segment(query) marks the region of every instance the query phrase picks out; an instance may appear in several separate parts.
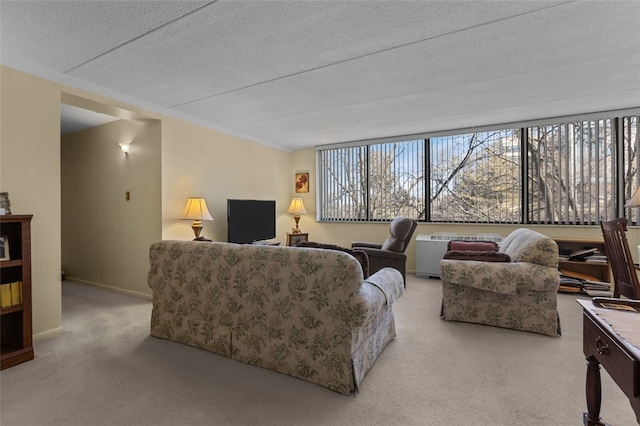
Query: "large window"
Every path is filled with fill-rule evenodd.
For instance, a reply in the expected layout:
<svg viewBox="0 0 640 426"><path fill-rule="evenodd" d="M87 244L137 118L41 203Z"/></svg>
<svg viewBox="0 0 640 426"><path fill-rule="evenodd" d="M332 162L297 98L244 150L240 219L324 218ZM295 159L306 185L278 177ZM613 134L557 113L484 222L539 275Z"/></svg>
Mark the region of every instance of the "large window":
<svg viewBox="0 0 640 426"><path fill-rule="evenodd" d="M638 223L638 208L623 209L624 202L629 199L640 184L639 131L638 115L535 124L530 126L457 133L398 141L390 141L318 148L319 206L318 219L322 221L387 221L399 214L427 222L593 224L625 215L633 225Z"/></svg>
<svg viewBox="0 0 640 426"><path fill-rule="evenodd" d="M387 220L398 215L414 217L424 217L425 202L424 197L425 176L424 171L424 141L418 140L323 150L319 153L321 165L320 170L322 213L325 220L341 221L348 220Z"/></svg>
<svg viewBox="0 0 640 426"><path fill-rule="evenodd" d="M529 198L528 211L529 223L595 224L602 218L616 217L615 196L616 178L614 129L612 119L566 123L528 128L528 135L528 188Z"/></svg>
<svg viewBox="0 0 640 426"><path fill-rule="evenodd" d="M479 223L488 222L517 223L521 221L521 179L519 166L520 162L521 139L519 129L502 130L429 138L430 152L429 170L430 174L430 222L466 222Z"/></svg>

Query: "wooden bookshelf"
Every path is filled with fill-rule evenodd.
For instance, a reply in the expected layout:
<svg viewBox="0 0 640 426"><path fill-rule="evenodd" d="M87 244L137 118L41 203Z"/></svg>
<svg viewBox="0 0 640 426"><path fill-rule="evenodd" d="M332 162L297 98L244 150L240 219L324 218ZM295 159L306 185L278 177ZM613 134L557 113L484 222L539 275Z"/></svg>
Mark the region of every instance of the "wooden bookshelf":
<svg viewBox="0 0 640 426"><path fill-rule="evenodd" d="M573 252L589 248L597 248L600 254L605 254L605 245L603 240L597 239L583 239L555 238L559 251L561 257L559 261L559 270L571 271L576 273L583 274L592 278L597 281L607 282L611 283L611 276L609 264L606 262L593 262L569 260L563 257L568 255Z"/></svg>
<svg viewBox="0 0 640 426"><path fill-rule="evenodd" d="M8 368L33 359L34 355L32 343L32 315L31 292L31 249L30 226L32 215L0 215L0 235L9 240L9 259L0 261L0 283L5 284L18 281L22 282L22 303L11 305L0 309L0 369Z"/></svg>

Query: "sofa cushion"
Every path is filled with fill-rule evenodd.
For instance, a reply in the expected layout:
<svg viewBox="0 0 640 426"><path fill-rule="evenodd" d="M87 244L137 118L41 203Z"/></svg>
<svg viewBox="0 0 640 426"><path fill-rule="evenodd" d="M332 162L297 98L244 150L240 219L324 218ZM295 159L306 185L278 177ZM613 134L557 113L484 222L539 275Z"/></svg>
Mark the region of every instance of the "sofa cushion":
<svg viewBox="0 0 640 426"><path fill-rule="evenodd" d="M452 250L445 253L442 259L470 260L490 262L511 262L511 257L507 254L494 251L484 251L462 250Z"/></svg>
<svg viewBox="0 0 640 426"><path fill-rule="evenodd" d="M509 254L513 262L523 262L532 263L557 268L559 256L557 244L553 239L533 230L525 228L520 228L513 231L502 241L501 250L505 253Z"/></svg>
<svg viewBox="0 0 640 426"><path fill-rule="evenodd" d="M499 248L497 243L493 241L470 241L456 240L452 240L448 242L447 251L453 251L451 250L462 251L490 251L497 252Z"/></svg>
<svg viewBox="0 0 640 426"><path fill-rule="evenodd" d="M341 251L351 255L360 263L362 270L364 278L368 278L369 274L369 261L367 253L361 250L354 250L335 245L321 243L310 241L302 241L296 245L296 247L325 249L332 250Z"/></svg>

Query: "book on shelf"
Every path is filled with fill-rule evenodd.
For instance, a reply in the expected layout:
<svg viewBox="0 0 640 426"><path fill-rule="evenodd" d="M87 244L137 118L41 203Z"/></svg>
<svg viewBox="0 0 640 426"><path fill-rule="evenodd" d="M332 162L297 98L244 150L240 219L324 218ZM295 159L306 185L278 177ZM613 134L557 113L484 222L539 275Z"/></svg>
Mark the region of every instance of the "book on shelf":
<svg viewBox="0 0 640 426"><path fill-rule="evenodd" d="M570 286L582 286L583 282L581 279L572 277L562 274L560 274L560 280L561 284L567 285Z"/></svg>
<svg viewBox="0 0 640 426"><path fill-rule="evenodd" d="M588 295L592 297L603 297L601 296L607 297L611 297L612 295L612 291L608 290L596 290L584 289L584 292Z"/></svg>
<svg viewBox="0 0 640 426"><path fill-rule="evenodd" d="M608 263L608 260L606 255L597 253L592 255L585 258L585 262L590 263Z"/></svg>
<svg viewBox="0 0 640 426"><path fill-rule="evenodd" d="M611 284L607 282L597 281L591 281L585 280L582 285L584 289L596 290L609 291L611 290Z"/></svg>
<svg viewBox="0 0 640 426"><path fill-rule="evenodd" d="M569 293L578 293L582 292L582 289L578 287L568 286L563 285L561 284L558 289L560 292Z"/></svg>
<svg viewBox="0 0 640 426"><path fill-rule="evenodd" d="M22 282L18 281L0 285L0 307L5 308L13 306L22 304Z"/></svg>
<svg viewBox="0 0 640 426"><path fill-rule="evenodd" d="M562 274L560 274L560 280L559 291L568 292L582 292L582 280Z"/></svg>
<svg viewBox="0 0 640 426"><path fill-rule="evenodd" d="M7 283L5 284L0 285L0 307L4 308L12 306L11 293L11 283Z"/></svg>
<svg viewBox="0 0 640 426"><path fill-rule="evenodd" d="M580 272L571 270L564 269L560 269L559 271L561 275L561 277L564 276L568 278L572 278L580 280L595 281L599 281L597 277Z"/></svg>
<svg viewBox="0 0 640 426"><path fill-rule="evenodd" d="M560 283L559 290L566 292L583 292L593 296L606 295L611 293L611 284L607 282L599 281L585 275L583 277L575 275L584 275L577 273L573 273L573 271L567 271L571 274L569 275L560 272Z"/></svg>
<svg viewBox="0 0 640 426"><path fill-rule="evenodd" d="M586 258L595 254L598 252L598 248L593 247L595 248L587 248L571 252L568 256L568 260L573 261L584 261Z"/></svg>
<svg viewBox="0 0 640 426"><path fill-rule="evenodd" d="M9 285L11 285L11 304L14 305L18 305L22 303L22 282L18 281L19 282L13 282Z"/></svg>

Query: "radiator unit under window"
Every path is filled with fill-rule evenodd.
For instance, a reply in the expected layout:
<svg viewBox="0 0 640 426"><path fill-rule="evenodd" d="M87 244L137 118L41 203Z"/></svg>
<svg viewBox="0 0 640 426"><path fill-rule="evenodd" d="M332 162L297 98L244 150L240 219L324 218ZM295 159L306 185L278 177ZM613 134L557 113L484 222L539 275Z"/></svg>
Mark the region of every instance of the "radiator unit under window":
<svg viewBox="0 0 640 426"><path fill-rule="evenodd" d="M440 278L439 264L447 249L448 242L452 240L477 241L493 241L499 244L502 240L501 236L497 234L478 234L475 236L460 236L454 233L437 233L433 234L421 234L416 236L416 276L424 278Z"/></svg>

